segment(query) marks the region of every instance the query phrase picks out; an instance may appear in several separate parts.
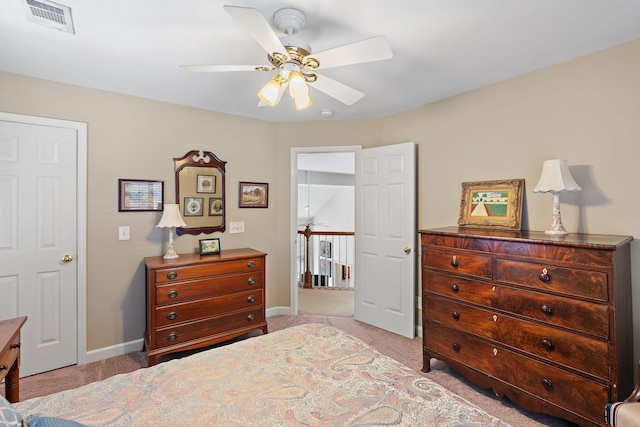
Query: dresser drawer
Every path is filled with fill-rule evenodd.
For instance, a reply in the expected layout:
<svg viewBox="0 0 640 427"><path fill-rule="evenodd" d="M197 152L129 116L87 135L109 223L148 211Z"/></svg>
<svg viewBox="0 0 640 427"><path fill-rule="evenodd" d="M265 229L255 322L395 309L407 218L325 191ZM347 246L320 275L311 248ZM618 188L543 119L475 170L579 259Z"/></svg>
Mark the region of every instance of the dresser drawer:
<svg viewBox="0 0 640 427"><path fill-rule="evenodd" d="M602 424L602 415L604 406L610 399L610 390L608 386L562 370L534 360L451 329L427 322L424 327L425 351L432 350L457 362L499 379L508 384L517 384L519 389L532 394L557 407L564 408L572 408L572 412L579 414L598 424Z"/></svg>
<svg viewBox="0 0 640 427"><path fill-rule="evenodd" d="M265 321L264 310L261 306L254 309L203 319L198 321L172 326L170 326L154 331L156 347L161 348L198 340L203 341L212 340L216 334L231 333L237 329L245 329L250 328L252 324L258 324Z"/></svg>
<svg viewBox="0 0 640 427"><path fill-rule="evenodd" d="M211 316L211 313L222 313L262 306L264 302L262 289L231 294L210 298L177 304L165 306L156 309L156 327L162 327L171 324L175 324Z"/></svg>
<svg viewBox="0 0 640 427"><path fill-rule="evenodd" d="M159 285L156 286L155 290L156 306L172 304L224 294L239 291L263 288L263 277L262 272L254 272L250 273L236 274L204 279Z"/></svg>
<svg viewBox="0 0 640 427"><path fill-rule="evenodd" d="M163 268L155 271L155 283L161 283L174 282L183 280L206 277L216 275L230 273L237 273L258 271L264 269L264 258L256 257L255 258L229 261L219 262L208 264L203 264L170 268Z"/></svg>
<svg viewBox="0 0 640 427"><path fill-rule="evenodd" d="M430 271L423 271L423 290L452 298L511 312L559 326L580 331L600 337L605 338L609 336L609 320L608 306L558 296L512 288L506 286L472 280ZM429 298L425 293L422 298Z"/></svg>
<svg viewBox="0 0 640 427"><path fill-rule="evenodd" d="M491 256L486 256L459 251L433 250L423 248L422 253L422 262L423 268L428 268L446 272L473 276L488 279L492 279L492 261Z"/></svg>
<svg viewBox="0 0 640 427"><path fill-rule="evenodd" d="M608 367L608 342L586 337L540 324L523 320L498 312L479 308L437 297L429 297L425 302L425 315L429 319L469 333L484 337L561 364L574 369L600 377L604 379L609 379L610 373Z"/></svg>
<svg viewBox="0 0 640 427"><path fill-rule="evenodd" d="M514 261L498 258L496 262L496 275L495 280L502 282L521 285L555 292L568 295L599 300L604 302L608 301L607 280L607 275L602 272L560 267L552 265Z"/></svg>

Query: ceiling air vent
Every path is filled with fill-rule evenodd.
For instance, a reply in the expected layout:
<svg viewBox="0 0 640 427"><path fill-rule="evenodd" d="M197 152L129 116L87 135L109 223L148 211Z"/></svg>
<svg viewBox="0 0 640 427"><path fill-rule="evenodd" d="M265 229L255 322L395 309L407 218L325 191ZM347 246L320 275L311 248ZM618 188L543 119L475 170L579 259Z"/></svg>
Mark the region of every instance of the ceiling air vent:
<svg viewBox="0 0 640 427"><path fill-rule="evenodd" d="M35 0L22 0L23 6L30 22L44 26L73 34L75 34L72 20L70 7L66 6L46 0L37 1Z"/></svg>

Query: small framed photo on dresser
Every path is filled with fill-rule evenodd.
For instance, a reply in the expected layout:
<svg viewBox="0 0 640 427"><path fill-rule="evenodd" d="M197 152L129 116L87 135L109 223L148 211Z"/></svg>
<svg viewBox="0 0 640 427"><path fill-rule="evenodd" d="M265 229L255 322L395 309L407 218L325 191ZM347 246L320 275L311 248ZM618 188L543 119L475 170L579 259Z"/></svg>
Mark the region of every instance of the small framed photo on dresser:
<svg viewBox="0 0 640 427"><path fill-rule="evenodd" d="M208 239L199 239L199 251L200 255L217 254L221 252L220 242L220 238L212 238Z"/></svg>

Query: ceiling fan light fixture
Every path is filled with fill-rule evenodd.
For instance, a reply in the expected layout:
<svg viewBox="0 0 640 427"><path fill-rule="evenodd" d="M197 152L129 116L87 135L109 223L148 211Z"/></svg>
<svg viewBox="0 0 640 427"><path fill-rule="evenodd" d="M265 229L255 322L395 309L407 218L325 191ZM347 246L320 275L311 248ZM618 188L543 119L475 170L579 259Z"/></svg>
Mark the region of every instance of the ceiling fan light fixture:
<svg viewBox="0 0 640 427"><path fill-rule="evenodd" d="M263 102L270 106L275 106L280 99L284 90L284 84L285 82L282 76L279 74L272 79L259 91L258 96Z"/></svg>
<svg viewBox="0 0 640 427"><path fill-rule="evenodd" d="M312 100L309 94L309 88L307 84L306 80L303 74L299 71L291 71L289 74L289 92L291 97L293 98L296 109L299 110L304 109L312 105Z"/></svg>

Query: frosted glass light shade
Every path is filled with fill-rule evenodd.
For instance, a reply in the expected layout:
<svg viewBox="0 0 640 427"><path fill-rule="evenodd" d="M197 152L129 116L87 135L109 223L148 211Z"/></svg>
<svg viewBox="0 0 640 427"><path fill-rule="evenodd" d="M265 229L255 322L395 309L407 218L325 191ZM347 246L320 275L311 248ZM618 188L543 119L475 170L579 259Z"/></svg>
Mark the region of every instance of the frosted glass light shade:
<svg viewBox="0 0 640 427"><path fill-rule="evenodd" d="M278 102L284 92L284 81L281 75L278 74L272 79L259 91L258 96L264 103L270 106L275 106Z"/></svg>
<svg viewBox="0 0 640 427"><path fill-rule="evenodd" d="M312 100L309 95L309 88L304 77L300 71L291 71L289 74L289 86L290 96L293 98L295 107L298 110L304 109L312 105Z"/></svg>

